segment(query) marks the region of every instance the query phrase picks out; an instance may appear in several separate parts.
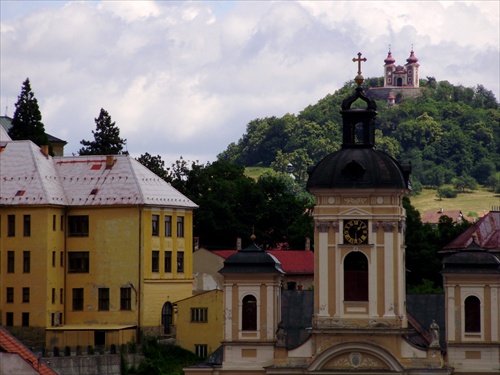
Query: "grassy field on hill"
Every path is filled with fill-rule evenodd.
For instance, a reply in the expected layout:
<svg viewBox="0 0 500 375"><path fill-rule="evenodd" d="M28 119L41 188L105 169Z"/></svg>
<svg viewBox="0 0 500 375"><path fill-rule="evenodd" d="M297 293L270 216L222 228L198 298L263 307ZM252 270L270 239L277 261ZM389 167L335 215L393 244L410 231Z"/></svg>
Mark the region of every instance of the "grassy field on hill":
<svg viewBox="0 0 500 375"><path fill-rule="evenodd" d="M483 214L483 211L488 212L494 207L500 207L500 195L496 195L492 192L485 189L480 188L470 193L461 193L455 198L449 198L437 199L437 190L433 189L425 189L417 196L411 196L410 199L413 206L418 209L421 214L426 211L431 210L437 211L441 208L448 210L452 209L457 210L461 210L465 216L475 216L468 213Z"/></svg>

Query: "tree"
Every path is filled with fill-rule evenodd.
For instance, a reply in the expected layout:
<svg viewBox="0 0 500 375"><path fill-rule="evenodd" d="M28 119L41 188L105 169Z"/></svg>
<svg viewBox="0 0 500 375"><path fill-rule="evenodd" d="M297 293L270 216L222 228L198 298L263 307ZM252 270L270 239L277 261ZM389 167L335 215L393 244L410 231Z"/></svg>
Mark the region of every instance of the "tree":
<svg viewBox="0 0 500 375"><path fill-rule="evenodd" d="M111 118L107 111L101 108L99 117L95 119L96 126L96 130L92 132L94 136L94 141L89 141L83 140L80 142L84 147L78 151L79 155L116 155L120 153L126 143L126 139L119 138L120 131L115 122L111 122Z"/></svg>
<svg viewBox="0 0 500 375"><path fill-rule="evenodd" d="M27 78L23 83L22 89L15 106L16 108L12 122L12 126L9 130L9 136L14 140L30 140L39 146L48 145L48 139L42 122L42 118L37 101L31 89L29 78Z"/></svg>
<svg viewBox="0 0 500 375"><path fill-rule="evenodd" d="M147 153L143 154L138 158L136 160L146 167L162 179L167 180L168 176L167 170L165 168L165 163L162 159L160 155L153 156L146 152Z"/></svg>

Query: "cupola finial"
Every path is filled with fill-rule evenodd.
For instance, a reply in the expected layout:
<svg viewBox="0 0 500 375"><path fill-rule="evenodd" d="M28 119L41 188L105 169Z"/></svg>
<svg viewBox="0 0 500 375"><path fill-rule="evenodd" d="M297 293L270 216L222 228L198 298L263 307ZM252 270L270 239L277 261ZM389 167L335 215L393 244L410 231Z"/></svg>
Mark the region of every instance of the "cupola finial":
<svg viewBox="0 0 500 375"><path fill-rule="evenodd" d="M361 66L361 62L365 62L368 60L365 58L361 58L362 54L361 52L358 52L357 56L359 57L357 58L353 58L352 61L354 62L358 62L358 74L354 79L358 86L362 86L360 85L364 82L364 78L362 75Z"/></svg>

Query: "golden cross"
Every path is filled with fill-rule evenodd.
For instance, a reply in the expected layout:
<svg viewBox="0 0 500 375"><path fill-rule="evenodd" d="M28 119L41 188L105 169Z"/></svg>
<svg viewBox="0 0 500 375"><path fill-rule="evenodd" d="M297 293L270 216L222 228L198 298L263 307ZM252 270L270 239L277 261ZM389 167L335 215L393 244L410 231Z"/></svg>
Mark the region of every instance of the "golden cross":
<svg viewBox="0 0 500 375"><path fill-rule="evenodd" d="M365 58L361 58L362 53L358 52L358 58L353 58L352 61L355 62L357 61L358 63L358 75L361 75L361 61L365 62L368 60Z"/></svg>

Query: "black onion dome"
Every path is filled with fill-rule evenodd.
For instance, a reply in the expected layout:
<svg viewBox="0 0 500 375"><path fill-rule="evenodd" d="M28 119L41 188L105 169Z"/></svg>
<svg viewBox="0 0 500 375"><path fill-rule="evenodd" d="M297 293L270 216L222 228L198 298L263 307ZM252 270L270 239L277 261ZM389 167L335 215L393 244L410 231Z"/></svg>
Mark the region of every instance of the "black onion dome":
<svg viewBox="0 0 500 375"><path fill-rule="evenodd" d="M315 166L308 169L309 178L307 184L307 190L318 188L328 189L335 188L401 188L405 189L409 187L409 167L400 166L400 164L385 152L376 150L372 148L346 148L328 155Z"/></svg>
<svg viewBox="0 0 500 375"><path fill-rule="evenodd" d="M218 272L223 273L278 273L282 274L286 273L282 270L280 261L270 254L267 253L256 245L254 243L248 247L237 252L226 259L223 268Z"/></svg>

